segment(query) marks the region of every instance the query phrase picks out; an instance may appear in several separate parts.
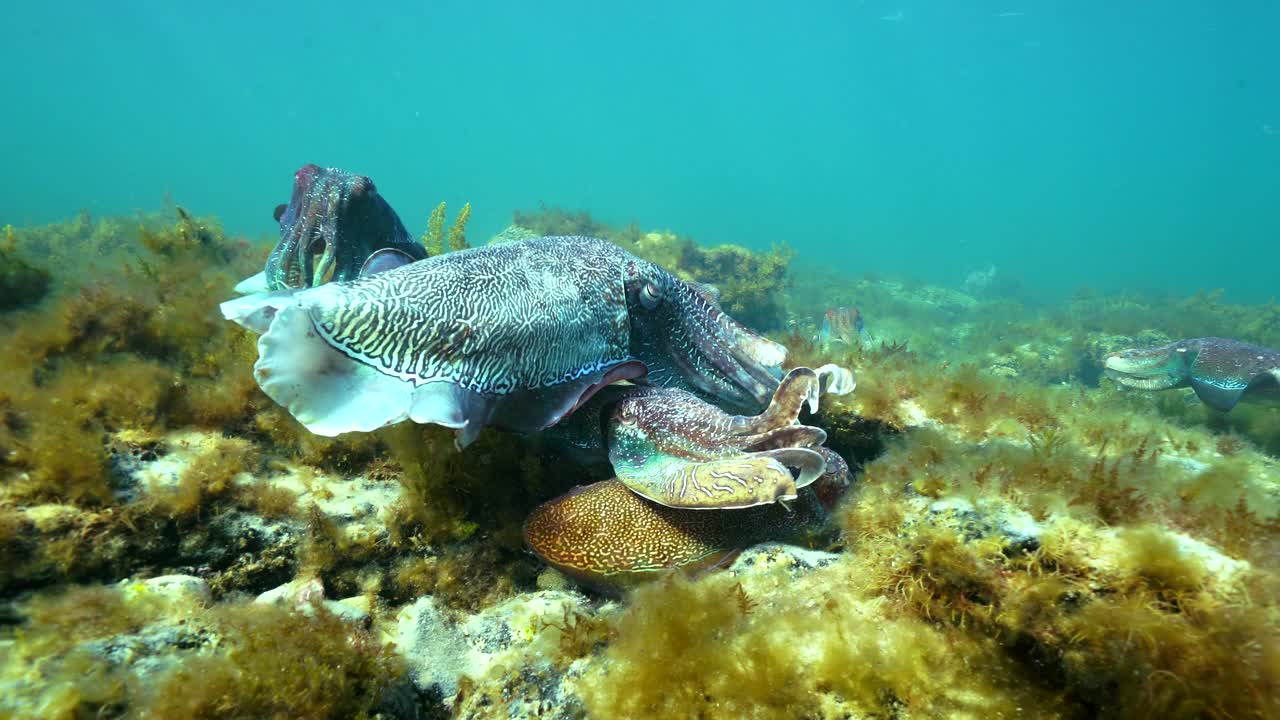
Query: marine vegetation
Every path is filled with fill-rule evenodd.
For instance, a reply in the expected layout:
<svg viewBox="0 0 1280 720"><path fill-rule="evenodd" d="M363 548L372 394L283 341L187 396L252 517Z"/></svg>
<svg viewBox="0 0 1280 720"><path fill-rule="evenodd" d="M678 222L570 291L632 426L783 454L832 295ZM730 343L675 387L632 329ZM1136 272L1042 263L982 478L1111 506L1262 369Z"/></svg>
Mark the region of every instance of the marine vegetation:
<svg viewBox="0 0 1280 720"><path fill-rule="evenodd" d="M433 210L428 219L427 228L421 239L421 243L430 255L438 255L453 251L462 250L470 247L465 235L465 228L470 218L471 210L471 203L466 203L458 213L453 224L449 227L446 238L445 227L447 210L445 202L441 202Z"/></svg>
<svg viewBox="0 0 1280 720"><path fill-rule="evenodd" d="M265 267L270 242L228 238L214 221L173 208L163 214L99 219L83 214L52 226L13 229L12 257L51 274L44 297L0 316L0 533L0 715L18 717L592 717L1056 717L1267 718L1280 716L1280 566L1275 551L1280 523L1280 410L1243 402L1226 414L1207 407L1188 389L1151 393L1126 389L1102 370L1108 353L1199 337L1232 337L1267 348L1280 346L1277 306L1230 305L1213 292L1185 299L1084 292L1064 305L1031 306L897 279L797 272L747 304L774 319L757 327L788 348L787 366L842 366L857 372L857 389L783 425L784 436L822 430L821 445L849 460L850 483L824 492L822 478L797 491L789 514L775 503L755 507L774 516L744 521L753 510L681 510L654 503L571 462L563 438L480 432L462 453L446 428L401 425L335 438L316 437L257 388L254 337L216 312L237 281ZM577 542L561 529L544 536L613 573L651 547L692 559L687 573L655 572L607 600L524 551L523 523L543 511L570 515L576 502L607 509L608 543ZM654 419L617 436L648 450L636 467L645 481L685 453L745 452L731 443L692 444ZM876 337L847 347L815 342L826 309L857 306ZM729 284L687 269L711 249L663 258L676 278L732 315ZM637 257L646 233L593 226ZM653 257L684 244L668 233L654 233Z"/></svg>
<svg viewBox="0 0 1280 720"><path fill-rule="evenodd" d="M11 716L60 717L112 716L209 718L233 716L335 718L367 716L389 701L386 695L404 672L403 663L369 631L352 625L320 605L307 612L261 603L234 602L211 606L195 585L135 582L116 586L71 588L60 594L33 600L22 608L30 627L11 648L10 664L39 659L46 678L34 694L14 694L10 683L0 709ZM129 672L129 656L147 657L151 667L145 672Z"/></svg>
<svg viewBox="0 0 1280 720"><path fill-rule="evenodd" d="M38 303L49 289L50 275L46 270L35 267L18 257L16 251L17 243L16 232L12 226L5 226L0 241L0 312L24 306Z"/></svg>

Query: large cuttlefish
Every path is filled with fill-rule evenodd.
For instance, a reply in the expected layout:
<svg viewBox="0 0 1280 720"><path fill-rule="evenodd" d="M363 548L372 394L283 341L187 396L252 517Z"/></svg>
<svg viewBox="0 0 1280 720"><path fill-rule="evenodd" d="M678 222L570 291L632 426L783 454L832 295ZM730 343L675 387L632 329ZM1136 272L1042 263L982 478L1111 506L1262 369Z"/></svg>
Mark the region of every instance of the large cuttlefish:
<svg viewBox="0 0 1280 720"><path fill-rule="evenodd" d="M1205 337L1184 340L1153 348L1124 350L1107 356L1104 367L1107 375L1126 387L1148 390L1158 390L1191 387L1202 402L1216 410L1228 412L1241 401L1280 402L1280 351L1270 349L1227 338Z"/></svg>
<svg viewBox="0 0 1280 720"><path fill-rule="evenodd" d="M706 288L686 281L605 241L586 237L546 237L449 253L345 281L246 296L222 304L224 316L260 334L255 376L263 390L313 432L324 435L371 430L405 420L454 428L463 447L488 425L515 431L534 431L550 427L611 382L644 378L648 384L684 388L728 407L754 410L764 406L779 383L786 348L755 334L725 314ZM824 367L822 380L833 387L852 386L848 371Z"/></svg>
<svg viewBox="0 0 1280 720"><path fill-rule="evenodd" d="M710 288L686 281L603 240L584 237L546 237L459 251L425 259L405 248L395 213L356 176L307 166L297 173L293 203L280 214L281 239L262 278L270 289L223 303L224 316L260 334L254 375L262 389L309 429L322 436L370 430L407 420L451 427L463 448L486 426L521 432L548 430L571 450L607 460L617 478L580 489L536 509L525 532L531 547L549 562L585 580L611 586L661 568L694 564L776 530L797 529L815 514L789 510L829 500L847 486L847 465L823 446L825 432L797 423L803 405L816 412L820 393L843 394L854 389L853 373L833 365L782 372L787 349L756 334L724 314ZM573 564L573 539L595 534L650 536L650 546L625 543L602 554L586 544L590 566ZM731 416L726 408L753 414Z"/></svg>

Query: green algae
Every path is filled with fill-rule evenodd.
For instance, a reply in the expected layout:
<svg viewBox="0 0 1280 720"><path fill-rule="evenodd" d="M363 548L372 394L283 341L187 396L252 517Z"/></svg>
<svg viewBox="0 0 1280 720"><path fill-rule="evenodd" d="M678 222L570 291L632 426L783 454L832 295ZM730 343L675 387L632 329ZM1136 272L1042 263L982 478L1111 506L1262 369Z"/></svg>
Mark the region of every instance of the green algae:
<svg viewBox="0 0 1280 720"><path fill-rule="evenodd" d="M43 681L32 695L12 695L3 702L0 711L14 718L141 717L291 717L342 718L371 716L404 671L396 656L370 632L351 625L322 608L298 609L239 602L208 607L197 597L163 594L138 583L120 586L73 588L59 595L35 599L23 607L24 624L18 627L8 660L0 670L0 681L11 687L28 662L38 662ZM145 654L153 644L174 645L175 662L154 661L151 665L120 663L118 647Z"/></svg>
<svg viewBox="0 0 1280 720"><path fill-rule="evenodd" d="M1027 307L1015 299L988 300L881 278L792 278L785 250L705 249L675 234L606 228L584 214L545 213L516 219L544 233L605 235L693 280L717 285L729 312L780 333L792 313L791 363L837 362L857 370L860 387L848 398L824 398L818 421L862 476L833 519L841 532L839 560L799 575L676 577L637 590L616 613L567 616L553 666L588 663L580 693L591 716L744 717L948 716L1267 717L1280 713L1276 524L1280 413L1257 407L1223 417L1177 397L1121 392L1087 368L1117 344L1158 337L1230 333L1278 346L1274 306L1233 306L1210 294L1179 300L1082 294L1064 308ZM520 548L519 525L530 508L585 478L532 442L488 432L463 454L441 428L404 427L335 441L309 435L261 394L252 380L253 338L217 317L216 305L262 258L260 247L226 237L213 222L178 213L176 218L90 219L16 232L18 252L69 258L44 301L0 316L0 336L15 352L0 365L0 547L0 600L30 599L11 612L12 655L50 669L43 708L66 714L351 716L372 712L401 669L380 642L323 612L309 615L237 601L296 577L316 577L331 596L364 595L381 616L425 593L460 611L473 612L533 588L539 565ZM142 684L75 647L181 618L224 637L226 651L183 663L161 681ZM352 534L320 507L325 483L292 491L273 480L302 466L343 483L360 474L396 484L400 496L382 512L385 534ZM213 588L213 606L124 600L115 587L58 592L69 585L202 566ZM139 490L122 487L118 466L163 453L174 431L211 431L173 482ZM823 305L860 305L877 340L837 354L823 353L811 340ZM209 557L207 548L234 545L237 513L276 521L290 530L282 543ZM98 260L71 257L87 242ZM1037 529L1014 533L1010 517Z"/></svg>
<svg viewBox="0 0 1280 720"><path fill-rule="evenodd" d="M447 212L446 203L442 202L433 209L428 218L427 227L420 241L427 250L429 257L470 247L465 235L465 229L471 215L471 205L467 202L459 211L454 222L446 232L445 227Z"/></svg>
<svg viewBox="0 0 1280 720"><path fill-rule="evenodd" d="M6 311L39 303L49 290L51 279L49 272L33 265L17 256L16 248L17 244L16 232L12 226L5 226L0 241L0 312Z"/></svg>

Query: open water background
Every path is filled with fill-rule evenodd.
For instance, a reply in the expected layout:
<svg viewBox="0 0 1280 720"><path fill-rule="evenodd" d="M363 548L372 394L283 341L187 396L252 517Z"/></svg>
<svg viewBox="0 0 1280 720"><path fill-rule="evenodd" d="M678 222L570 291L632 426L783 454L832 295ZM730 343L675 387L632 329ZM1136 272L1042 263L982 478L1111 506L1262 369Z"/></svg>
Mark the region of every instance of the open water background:
<svg viewBox="0 0 1280 720"><path fill-rule="evenodd" d="M481 239L507 225L512 209L551 205L584 208L608 222L672 228L705 244L732 242L760 248L786 240L806 261L958 285L968 271L991 265L1051 298L1083 286L1188 294L1202 288L1224 288L1228 299L1253 303L1275 296L1280 242L1280 2L1151 2L1002 0L819 2L383 2L173 3L124 1L16 3L4 10L0 119L0 223L24 225L61 219L85 207L97 215L155 209L170 198L201 214L217 214L229 229L265 238L272 232L271 209L288 199L292 170L309 161L369 174L415 233L437 201L474 205L470 236Z"/></svg>

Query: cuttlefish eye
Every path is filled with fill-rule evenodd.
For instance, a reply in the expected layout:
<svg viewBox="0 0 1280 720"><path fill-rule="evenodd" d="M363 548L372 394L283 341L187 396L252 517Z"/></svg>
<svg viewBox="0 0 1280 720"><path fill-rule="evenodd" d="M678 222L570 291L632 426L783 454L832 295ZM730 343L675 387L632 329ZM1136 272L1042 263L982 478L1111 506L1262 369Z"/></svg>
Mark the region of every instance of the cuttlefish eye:
<svg viewBox="0 0 1280 720"><path fill-rule="evenodd" d="M317 235L313 238L308 247L307 251L313 261L319 256L323 255L325 248L325 242L323 238Z"/></svg>
<svg viewBox="0 0 1280 720"><path fill-rule="evenodd" d="M640 292L640 299L642 306L646 309L651 310L657 306L661 299L661 292L658 286L654 283L650 281L646 281Z"/></svg>

